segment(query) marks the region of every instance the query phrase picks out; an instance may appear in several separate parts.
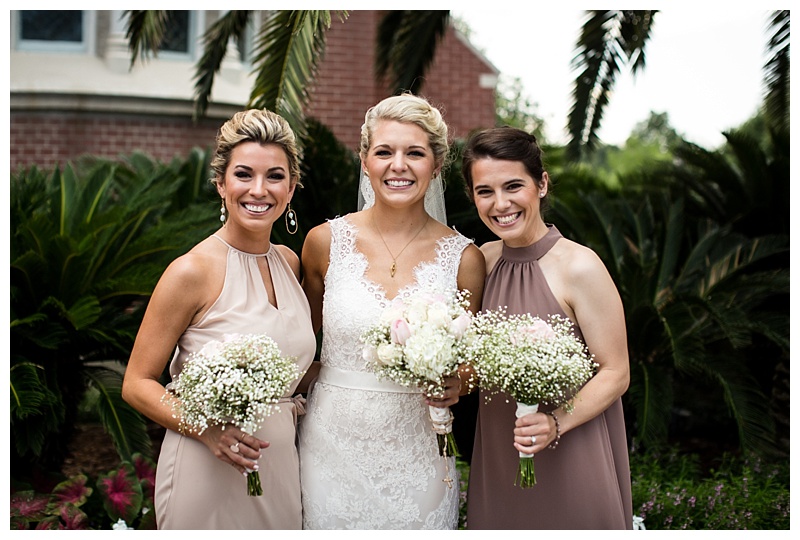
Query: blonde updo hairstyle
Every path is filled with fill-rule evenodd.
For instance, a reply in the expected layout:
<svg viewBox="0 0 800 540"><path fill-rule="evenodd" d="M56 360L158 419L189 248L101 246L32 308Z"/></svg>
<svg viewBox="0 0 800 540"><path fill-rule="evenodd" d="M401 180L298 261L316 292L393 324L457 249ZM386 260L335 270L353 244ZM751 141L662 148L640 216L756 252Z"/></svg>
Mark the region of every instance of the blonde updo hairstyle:
<svg viewBox="0 0 800 540"><path fill-rule="evenodd" d="M287 157L291 185L298 185L302 187L300 179L299 153L294 133L286 120L279 115L266 109L250 109L238 112L220 128L216 138L216 148L210 164L214 176L210 179L212 183L218 184L224 180L226 171L229 166L233 149L238 145L244 142L255 142L262 145L275 144L283 149Z"/></svg>
<svg viewBox="0 0 800 540"><path fill-rule="evenodd" d="M372 135L378 122L385 120L416 124L428 134L429 144L433 153L436 167L440 168L444 166L448 157L449 146L448 139L448 128L439 110L431 105L427 100L409 93L405 93L387 98L370 108L366 113L364 123L361 128L360 157L365 160L372 142Z"/></svg>

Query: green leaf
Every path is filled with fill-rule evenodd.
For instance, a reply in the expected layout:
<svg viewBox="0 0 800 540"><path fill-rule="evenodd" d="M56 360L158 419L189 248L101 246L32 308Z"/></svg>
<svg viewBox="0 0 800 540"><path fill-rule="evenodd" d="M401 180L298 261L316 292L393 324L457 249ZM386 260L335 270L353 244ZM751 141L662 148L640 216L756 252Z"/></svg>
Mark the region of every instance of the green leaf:
<svg viewBox="0 0 800 540"><path fill-rule="evenodd" d="M203 36L203 55L196 66L195 83L195 120L202 118L207 110L215 75L220 69L232 39L239 43L245 34L252 12L239 10L229 10L208 29Z"/></svg>
<svg viewBox="0 0 800 540"><path fill-rule="evenodd" d="M150 54L156 55L165 37L168 20L168 12L152 10L129 10L124 13L127 18L126 33L132 53L131 68L133 67L137 59L146 60Z"/></svg>
<svg viewBox="0 0 800 540"><path fill-rule="evenodd" d="M32 415L47 415L60 401L58 396L49 390L44 379L44 370L41 366L28 362L21 362L10 367L10 393L11 399L10 412L13 424L15 418L22 420Z"/></svg>
<svg viewBox="0 0 800 540"><path fill-rule="evenodd" d="M450 11L403 10L403 11L388 11L378 27L375 60L376 77L380 80L387 76L390 68L392 69L390 83L395 93L407 91L418 94L423 86L425 75L433 61L437 46L445 36L449 25Z"/></svg>
<svg viewBox="0 0 800 540"><path fill-rule="evenodd" d="M143 417L122 399L121 393L123 374L112 369L91 366L86 368L86 374L94 388L99 391L99 397L95 406L104 427L111 437L122 459L130 461L134 452L149 452L151 448L151 442L146 429L147 425Z"/></svg>
<svg viewBox="0 0 800 540"><path fill-rule="evenodd" d="M570 137L567 147L567 156L573 160L579 160L584 149L593 150L599 143L597 136L603 115L618 74L624 66L630 64L634 73L643 67L645 62L644 49L649 39L655 10L593 10L588 11L577 46L577 51L572 61L572 68L578 73L574 83L573 102L569 115L568 126Z"/></svg>
<svg viewBox="0 0 800 540"><path fill-rule="evenodd" d="M306 135L304 108L308 101L308 90L318 69L319 63L324 55L325 33L330 23L330 16L320 16L319 12L278 10L267 13L257 38L253 62L256 67L256 79L247 107L265 108L277 113L287 120L299 139L303 139Z"/></svg>

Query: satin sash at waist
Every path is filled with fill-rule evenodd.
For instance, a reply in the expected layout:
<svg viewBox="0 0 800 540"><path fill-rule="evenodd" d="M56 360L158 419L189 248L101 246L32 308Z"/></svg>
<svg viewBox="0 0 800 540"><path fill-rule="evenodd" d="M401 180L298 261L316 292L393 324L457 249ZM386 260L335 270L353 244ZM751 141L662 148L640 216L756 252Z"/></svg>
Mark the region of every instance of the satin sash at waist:
<svg viewBox="0 0 800 540"><path fill-rule="evenodd" d="M329 366L321 366L317 382L331 385L343 388L381 392L402 393L416 394L421 393L421 389L412 387L407 387L400 385L388 380L379 380L374 373L364 372L349 371Z"/></svg>

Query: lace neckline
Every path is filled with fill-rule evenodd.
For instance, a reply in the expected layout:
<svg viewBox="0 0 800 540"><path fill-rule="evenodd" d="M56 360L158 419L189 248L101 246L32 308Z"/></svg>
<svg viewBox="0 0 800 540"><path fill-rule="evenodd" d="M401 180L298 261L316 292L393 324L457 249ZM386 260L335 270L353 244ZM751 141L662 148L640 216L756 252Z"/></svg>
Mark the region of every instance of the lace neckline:
<svg viewBox="0 0 800 540"><path fill-rule="evenodd" d="M439 262L442 255L442 246L448 239L458 235L450 235L439 239L436 243L435 256L433 260L423 260L418 262L413 268L412 273L414 277L413 281L399 288L395 296L391 298L389 298L385 288L381 285L367 276L367 271L370 265L366 256L357 248L356 243L359 231L358 228L343 215L342 220L346 227L352 232L352 238L351 251L353 255L361 259L364 264L362 273L360 277L362 283L379 294L385 302L390 303L396 299L408 297L414 290L422 286L422 281L419 276L426 268L439 265Z"/></svg>
<svg viewBox="0 0 800 540"><path fill-rule="evenodd" d="M225 245L230 249L234 251L243 255L254 257L266 257L272 250L272 245L270 242L270 247L268 251L264 253L253 253L244 251L237 248L233 246L216 234L211 235Z"/></svg>

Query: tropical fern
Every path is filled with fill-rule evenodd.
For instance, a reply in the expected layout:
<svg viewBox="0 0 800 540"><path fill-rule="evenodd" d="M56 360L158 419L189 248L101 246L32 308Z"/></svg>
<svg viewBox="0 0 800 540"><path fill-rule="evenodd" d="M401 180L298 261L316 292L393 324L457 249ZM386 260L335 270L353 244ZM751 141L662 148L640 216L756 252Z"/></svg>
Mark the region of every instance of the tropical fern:
<svg viewBox="0 0 800 540"><path fill-rule="evenodd" d="M150 448L142 417L121 400L119 375L131 349L145 302L167 264L217 227L215 207L195 198L180 200L178 193L194 193L182 187L195 181L198 173L181 178L180 171L193 171L192 165L207 164L207 157L200 155L190 164L159 165L139 155L131 157L128 164L89 160L76 168L69 164L48 174L33 168L11 177L11 333L12 431L15 442L14 462L57 468L63 459L80 403L89 388L99 391L105 398L95 403L95 410L124 457ZM117 372L108 371L110 366L118 366Z"/></svg>

